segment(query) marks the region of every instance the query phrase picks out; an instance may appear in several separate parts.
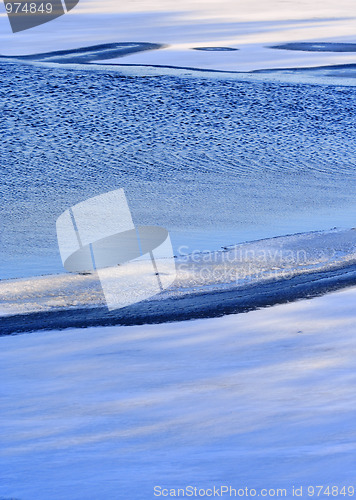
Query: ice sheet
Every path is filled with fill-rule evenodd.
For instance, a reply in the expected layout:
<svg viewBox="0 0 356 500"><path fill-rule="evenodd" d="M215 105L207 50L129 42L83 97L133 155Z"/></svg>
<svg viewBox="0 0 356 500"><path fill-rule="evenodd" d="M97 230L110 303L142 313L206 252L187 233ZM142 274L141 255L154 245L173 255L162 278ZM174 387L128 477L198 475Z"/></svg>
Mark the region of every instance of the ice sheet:
<svg viewBox="0 0 356 500"><path fill-rule="evenodd" d="M25 500L80 500L117 499L147 500L153 498L154 485L175 488L190 485L204 488L227 484L237 488L287 488L290 499L292 486L324 485L351 486L354 480L355 432L356 292L354 288L315 299L224 318L151 326L102 328L35 334L0 338L1 420L0 442L1 470L0 496Z"/></svg>
<svg viewBox="0 0 356 500"><path fill-rule="evenodd" d="M91 0L79 2L78 6L69 13L51 22L21 33L12 34L5 14L0 15L0 41L2 45L1 53L8 55L31 54L39 52L75 48L101 43L124 42L150 42L168 44L169 48L160 51L127 56L123 60L133 64L158 64L241 71L281 67L310 66L355 62L351 54L311 53L265 49L268 45L297 41L354 41L354 22L355 14L353 0L332 1L296 2L289 0L282 3L276 0L255 0L251 2L226 0L217 6L216 2L164 2L160 0L152 2L148 0L121 4L110 0L95 2ZM241 51L228 53L201 52L190 50L197 46L227 46L238 47Z"/></svg>

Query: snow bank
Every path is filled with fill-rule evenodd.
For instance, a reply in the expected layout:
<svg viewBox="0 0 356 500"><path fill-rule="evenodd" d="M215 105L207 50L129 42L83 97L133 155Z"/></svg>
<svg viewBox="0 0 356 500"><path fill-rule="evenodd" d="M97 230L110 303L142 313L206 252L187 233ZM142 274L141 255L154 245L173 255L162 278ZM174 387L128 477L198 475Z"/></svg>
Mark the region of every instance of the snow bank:
<svg viewBox="0 0 356 500"><path fill-rule="evenodd" d="M196 293L213 295L224 290L243 290L251 286L303 276L306 282L311 273L347 269L356 263L356 229L313 232L273 238L224 247L222 251L184 252L189 247L181 247L182 254L176 257L176 280L168 290L150 300L154 306L156 300L169 302L173 299L196 295ZM99 280L96 273L81 274L67 274L0 281L0 316L8 316L57 311L103 307L105 303ZM145 262L141 262L137 269L130 267L128 279L132 279L132 273L137 272L137 276L152 272L150 260L145 268ZM315 279L314 273L310 279ZM122 273L128 272L123 268ZM134 281L139 282L138 276Z"/></svg>

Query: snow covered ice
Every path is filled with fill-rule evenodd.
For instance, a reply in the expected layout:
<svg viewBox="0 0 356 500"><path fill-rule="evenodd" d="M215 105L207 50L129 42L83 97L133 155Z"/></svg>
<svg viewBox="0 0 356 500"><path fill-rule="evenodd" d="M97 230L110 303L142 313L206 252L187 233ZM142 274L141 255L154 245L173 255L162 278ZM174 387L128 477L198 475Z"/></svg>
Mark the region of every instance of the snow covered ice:
<svg viewBox="0 0 356 500"><path fill-rule="evenodd" d="M318 298L222 318L149 326L96 328L5 337L0 338L1 418L1 471L0 496L27 500L74 500L123 499L146 500L153 497L153 486L184 487L190 484L207 488L213 485L230 484L235 487L264 488L287 488L320 484L351 485L354 480L355 426L356 288L346 290Z"/></svg>

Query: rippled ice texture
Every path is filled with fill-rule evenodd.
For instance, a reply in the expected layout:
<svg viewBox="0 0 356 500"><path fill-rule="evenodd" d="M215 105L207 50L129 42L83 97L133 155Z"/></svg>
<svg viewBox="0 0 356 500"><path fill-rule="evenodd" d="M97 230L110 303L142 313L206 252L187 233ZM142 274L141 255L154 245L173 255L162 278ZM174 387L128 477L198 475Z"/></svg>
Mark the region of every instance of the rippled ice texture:
<svg viewBox="0 0 356 500"><path fill-rule="evenodd" d="M55 220L66 208L87 198L120 187L125 188L136 224L160 224L170 230L177 254L181 245L188 245L190 249L211 249L252 239L334 227L353 227L355 223L355 155L356 145L355 124L356 90L352 88L304 85L288 85L177 77L125 77L100 71L74 71L14 64L0 65L2 114L0 125L1 141L1 233L0 278L23 276L61 271L55 231Z"/></svg>

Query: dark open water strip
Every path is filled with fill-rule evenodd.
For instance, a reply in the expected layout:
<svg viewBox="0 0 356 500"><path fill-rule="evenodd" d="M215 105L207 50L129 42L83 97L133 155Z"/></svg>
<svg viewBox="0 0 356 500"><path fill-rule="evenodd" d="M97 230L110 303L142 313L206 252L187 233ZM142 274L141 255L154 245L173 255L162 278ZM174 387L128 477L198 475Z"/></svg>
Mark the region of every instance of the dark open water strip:
<svg viewBox="0 0 356 500"><path fill-rule="evenodd" d="M158 300L148 300L128 307L113 311L109 311L105 308L72 309L64 311L43 312L3 317L0 322L0 336L18 333L27 333L40 330L60 330L68 328L81 328L118 325L125 326L162 323L198 319L220 317L226 315L246 312L278 304L283 304L297 300L312 298L348 287L356 285L356 264L332 271L316 272L301 276L255 285L250 285L243 289L232 289L210 292L198 292L184 296Z"/></svg>
<svg viewBox="0 0 356 500"><path fill-rule="evenodd" d="M300 51L323 52L335 52L339 53L352 52L356 52L356 43L325 42L313 41L315 42L293 42L277 45L271 46L268 48L274 49L289 50Z"/></svg>
<svg viewBox="0 0 356 500"><path fill-rule="evenodd" d="M88 63L95 61L121 57L130 54L150 50L157 50L166 46L162 44L143 42L118 42L116 43L112 43L102 44L66 50L55 51L44 53L26 55L10 56L1 55L0 57L5 60L14 61L37 61L67 64L75 63L82 64Z"/></svg>

